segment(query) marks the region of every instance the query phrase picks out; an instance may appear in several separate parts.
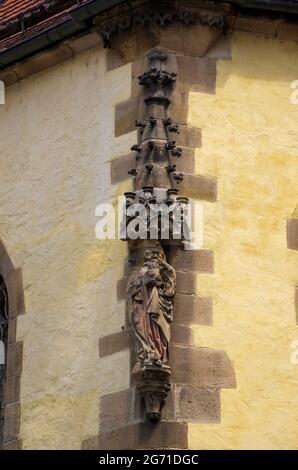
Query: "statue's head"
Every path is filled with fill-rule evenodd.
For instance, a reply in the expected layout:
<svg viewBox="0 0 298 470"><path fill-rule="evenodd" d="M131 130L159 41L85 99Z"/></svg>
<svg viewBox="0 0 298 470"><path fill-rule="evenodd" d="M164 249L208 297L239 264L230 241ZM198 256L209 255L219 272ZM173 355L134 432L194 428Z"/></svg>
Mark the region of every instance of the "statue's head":
<svg viewBox="0 0 298 470"><path fill-rule="evenodd" d="M164 261L165 259L165 255L163 249L159 246L155 246L157 247L149 247L145 249L143 257L145 262L148 261Z"/></svg>

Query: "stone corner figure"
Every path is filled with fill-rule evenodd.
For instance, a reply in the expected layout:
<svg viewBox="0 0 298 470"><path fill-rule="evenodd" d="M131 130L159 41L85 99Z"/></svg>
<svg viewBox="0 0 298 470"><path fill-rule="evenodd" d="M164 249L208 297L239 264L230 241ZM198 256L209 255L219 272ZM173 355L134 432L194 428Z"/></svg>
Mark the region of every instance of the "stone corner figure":
<svg viewBox="0 0 298 470"><path fill-rule="evenodd" d="M134 340L136 360L132 373L132 375L147 369L158 369L170 372L169 361L170 325L173 320L173 299L175 294L176 282L176 277L175 270L167 263L163 248L159 245L150 246L144 247L142 263L133 271L128 282L128 308L131 327Z"/></svg>

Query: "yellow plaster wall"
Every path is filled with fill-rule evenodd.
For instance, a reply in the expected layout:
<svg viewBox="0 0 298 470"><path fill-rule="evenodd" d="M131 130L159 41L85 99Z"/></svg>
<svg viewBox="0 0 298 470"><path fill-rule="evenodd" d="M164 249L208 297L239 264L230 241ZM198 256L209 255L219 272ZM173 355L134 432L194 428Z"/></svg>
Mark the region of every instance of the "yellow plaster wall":
<svg viewBox="0 0 298 470"><path fill-rule="evenodd" d="M18 319L18 338L24 342L24 363L21 388L22 411L21 434L24 449L79 449L81 441L98 433L99 395L128 387L129 377L129 351L98 360L98 338L119 331L124 318L124 304L117 302L115 284L121 278L126 247L119 241L98 241L95 237L95 208L98 202L115 202L116 189L110 185L109 160L126 153L135 141L135 132L114 139L114 105L130 97L131 65L106 72L104 50L95 48L68 61L10 87L6 93L6 106L0 106L0 170L1 178L0 235L16 266L22 266L25 292L26 315ZM235 34L232 46L232 61L218 61L216 95L191 93L189 97L189 123L203 129L203 146L197 153L197 172L218 177L218 203L204 203L204 231L203 248L215 250L215 275L200 275L198 282L199 293L214 298L214 325L195 327L196 345L226 350L234 365L238 389L221 391L221 423L217 425L189 424L189 444L191 448L297 448L298 396L298 368L290 362L292 340L298 339L294 307L294 286L298 282L297 253L286 247L286 220L292 213L297 203L297 135L298 107L290 103L290 82L298 78L298 44ZM119 185L116 193L121 194L125 185Z"/></svg>
<svg viewBox="0 0 298 470"><path fill-rule="evenodd" d="M98 433L99 419L99 395L128 387L129 379L129 353L125 351L99 360L98 339L103 336L120 331L124 320L124 304L117 302L115 284L122 277L123 261L126 254L126 245L118 240L100 241L95 238L95 207L101 202L113 202L116 198L116 188L110 185L110 159L126 153L136 138L134 133L114 139L114 106L130 97L131 83L131 64L107 73L104 50L98 47L8 88L6 92L6 104L0 107L0 199L0 235L16 266L22 266L25 293L26 315L18 319L18 339L24 341L24 359L21 386L21 437L24 449L79 449L83 440Z"/></svg>
<svg viewBox="0 0 298 470"><path fill-rule="evenodd" d="M189 424L189 444L191 448L220 449L298 449L298 366L291 364L291 343L298 338L298 327L295 322L294 287L298 282L298 253L287 249L286 236L286 220L292 213L298 201L298 106L290 103L290 83L298 77L298 44L237 33L232 40L232 61L219 61L217 65L217 83L215 96L191 92L189 99L189 124L202 128L203 144L196 154L197 172L218 177L218 203L204 203L204 247L215 251L215 275L199 275L198 288L200 295L212 296L214 300L214 322L212 326L195 326L196 345L225 350L234 365L237 383L236 390L221 390L221 423L214 425Z"/></svg>

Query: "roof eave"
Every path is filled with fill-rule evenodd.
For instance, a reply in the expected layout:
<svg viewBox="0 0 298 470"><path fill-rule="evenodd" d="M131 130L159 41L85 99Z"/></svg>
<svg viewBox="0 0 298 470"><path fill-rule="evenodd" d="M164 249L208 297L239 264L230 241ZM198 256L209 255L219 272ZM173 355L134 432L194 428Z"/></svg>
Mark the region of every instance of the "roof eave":
<svg viewBox="0 0 298 470"><path fill-rule="evenodd" d="M231 3L245 9L250 9L268 11L287 14L294 14L294 15L298 14L298 3L290 0L289 1L275 0L223 0L227 3Z"/></svg>
<svg viewBox="0 0 298 470"><path fill-rule="evenodd" d="M125 2L125 0L91 0L83 5L78 5L72 8L69 12L70 17L56 25L48 28L43 31L21 41L17 44L7 48L0 53L0 69L3 69L18 61L26 58L37 52L50 47L71 36L90 29L90 19L99 14ZM284 13L298 15L298 6L297 2L286 2L279 0L224 0L225 3L233 4L242 9L250 9L267 11Z"/></svg>
<svg viewBox="0 0 298 470"><path fill-rule="evenodd" d="M90 0L90 2L83 5L76 6L69 12L70 18L63 21L54 26L49 27L43 31L23 40L17 44L10 47L0 52L0 70L14 63L48 47L50 47L67 38L88 29L88 21L90 18L124 2L126 0Z"/></svg>

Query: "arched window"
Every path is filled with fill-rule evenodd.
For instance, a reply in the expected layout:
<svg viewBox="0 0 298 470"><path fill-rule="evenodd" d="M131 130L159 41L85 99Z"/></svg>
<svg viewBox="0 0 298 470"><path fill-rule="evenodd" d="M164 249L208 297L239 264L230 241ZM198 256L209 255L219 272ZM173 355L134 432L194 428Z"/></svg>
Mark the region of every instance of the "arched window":
<svg viewBox="0 0 298 470"><path fill-rule="evenodd" d="M22 277L22 269L15 267L0 238L0 450L16 450L21 448L21 442L19 438L20 424L20 380L22 369L22 358L23 346L22 341L17 341L16 333L18 316L25 312Z"/></svg>
<svg viewBox="0 0 298 470"><path fill-rule="evenodd" d="M4 397L5 383L6 361L7 352L8 332L8 298L7 289L3 278L0 274L0 441L2 441L2 434L4 419Z"/></svg>

